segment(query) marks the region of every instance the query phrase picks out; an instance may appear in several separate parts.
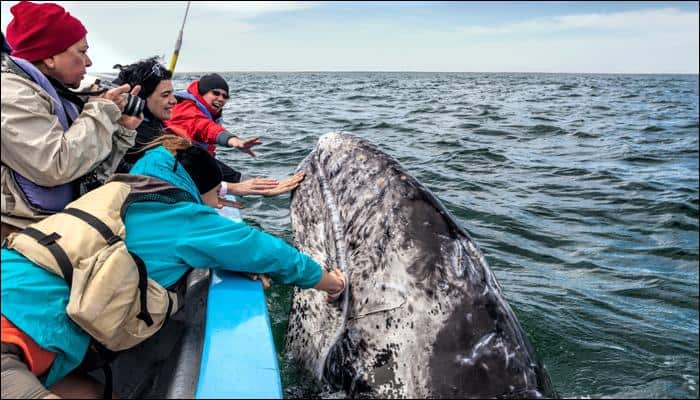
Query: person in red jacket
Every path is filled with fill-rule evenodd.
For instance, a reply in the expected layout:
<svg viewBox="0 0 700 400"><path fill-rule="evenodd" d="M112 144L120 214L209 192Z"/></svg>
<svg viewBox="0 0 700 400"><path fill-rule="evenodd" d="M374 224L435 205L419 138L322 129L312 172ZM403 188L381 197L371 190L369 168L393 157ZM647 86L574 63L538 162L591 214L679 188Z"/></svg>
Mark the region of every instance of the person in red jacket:
<svg viewBox="0 0 700 400"><path fill-rule="evenodd" d="M229 98L229 88L227 83L219 74L213 73L204 76L190 84L186 91L180 91L174 92L178 102L172 109L172 114L170 119L164 121L165 125L176 134L186 137L198 146L207 149L211 155L215 156L216 145L236 148L254 157L253 147L261 143L258 137L240 139L225 129L221 124L222 110ZM287 192L297 187L303 178L302 172L281 181L271 179L259 178L242 180L240 172L234 170L218 160L226 185L222 185L222 194L227 193L236 195L257 194L268 196L272 196Z"/></svg>

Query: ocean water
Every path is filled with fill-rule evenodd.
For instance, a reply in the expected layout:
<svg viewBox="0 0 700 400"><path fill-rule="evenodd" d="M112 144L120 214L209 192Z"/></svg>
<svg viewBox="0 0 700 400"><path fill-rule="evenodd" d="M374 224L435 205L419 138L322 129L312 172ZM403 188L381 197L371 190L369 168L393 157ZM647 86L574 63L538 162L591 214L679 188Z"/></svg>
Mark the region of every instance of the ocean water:
<svg viewBox="0 0 700 400"><path fill-rule="evenodd" d="M251 176L287 177L312 148L320 134L341 130L360 135L380 146L434 193L480 245L507 298L549 372L558 393L564 397L673 398L698 397L698 119L698 75L622 75L475 73L235 73L225 74L233 96L226 106L223 125L241 137L259 136L263 143L254 159L236 150L219 149L219 157ZM283 347L291 296L291 289L278 286L266 292L287 398L309 394L309 383L285 356ZM292 242L288 195L272 198L246 197L244 217L249 223ZM176 74L175 85L180 90L200 74Z"/></svg>

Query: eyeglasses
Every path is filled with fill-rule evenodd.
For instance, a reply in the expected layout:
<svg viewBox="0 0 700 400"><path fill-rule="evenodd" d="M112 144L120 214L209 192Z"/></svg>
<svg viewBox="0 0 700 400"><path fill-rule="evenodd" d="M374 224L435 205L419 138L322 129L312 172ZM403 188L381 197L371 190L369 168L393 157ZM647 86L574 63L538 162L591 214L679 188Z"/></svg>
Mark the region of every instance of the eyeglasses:
<svg viewBox="0 0 700 400"><path fill-rule="evenodd" d="M221 96L225 99L227 100L229 99L229 95L225 92L217 90L211 90L212 93L216 96Z"/></svg>

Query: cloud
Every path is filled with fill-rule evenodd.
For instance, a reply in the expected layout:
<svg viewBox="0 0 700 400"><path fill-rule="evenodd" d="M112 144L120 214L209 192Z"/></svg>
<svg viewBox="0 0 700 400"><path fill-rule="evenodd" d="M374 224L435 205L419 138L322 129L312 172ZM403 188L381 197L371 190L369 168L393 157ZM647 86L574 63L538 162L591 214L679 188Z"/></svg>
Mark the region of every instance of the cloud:
<svg viewBox="0 0 700 400"><path fill-rule="evenodd" d="M672 8L659 9L606 13L578 14L536 18L510 24L485 26L477 25L462 28L460 38L466 46L473 46L474 53L481 56L463 64L465 69L490 71L630 73L698 73L699 16L697 11L682 11Z"/></svg>
<svg viewBox="0 0 700 400"><path fill-rule="evenodd" d="M311 8L318 6L319 2L297 1L286 2L266 1L239 1L232 3L228 2L210 1L197 1L195 6L226 13L241 19L247 19L256 17L265 14L305 10Z"/></svg>
<svg viewBox="0 0 700 400"><path fill-rule="evenodd" d="M471 26L448 24L431 24L431 15L424 14L425 24L408 23L405 8L392 8L387 15L358 13L351 19L342 8L330 6L323 10L300 15L295 14L317 7L327 7L321 3L295 2L259 2L223 3L206 1L193 3L190 9L177 71L287 70L502 71L660 73L698 73L698 11L661 6L655 9L620 12L571 14L552 17L531 17L509 24L483 19ZM90 53L94 63L90 72L110 72L114 63L122 64L154 55L162 55L169 61L184 13L186 1L156 2L61 2L67 10L81 19L89 30ZM2 1L3 30L11 18L9 8L17 2Z"/></svg>
<svg viewBox="0 0 700 400"><path fill-rule="evenodd" d="M104 72L109 71L114 63L124 63L154 55L162 55L169 60L186 8L186 1L137 2L113 1L57 1L60 5L83 22L87 28L90 51L94 64L91 70ZM210 60L215 52L210 51L202 55L197 47L211 48L213 43L217 43L214 50L221 51L232 43L222 39L241 38L243 34L255 31L259 27L255 18L263 16L303 10L315 7L321 4L301 1L296 2L244 1L234 3L210 1L195 1L191 3L185 29L181 62L183 68L199 69L188 65L191 59L198 54L197 59ZM2 28L3 33L12 17L10 10L18 1L2 1ZM46 1L34 1L39 4Z"/></svg>
<svg viewBox="0 0 700 400"><path fill-rule="evenodd" d="M254 18L266 14L303 10L317 6L320 3L300 1L283 2L265 1L245 1L229 2L207 1L193 1L190 6L190 16L194 13L209 13L214 12L221 16L240 20ZM153 16L162 15L163 11L176 11L183 14L186 8L186 1L138 2L115 2L93 1L67 1L58 3L71 12L92 11L98 10L101 14L116 9L122 10L128 9L144 13L149 13Z"/></svg>
<svg viewBox="0 0 700 400"><path fill-rule="evenodd" d="M140 16L144 16L152 24L163 23L174 18L180 21L184 14L186 7L186 1L136 2L130 2L118 1L114 2L96 1L56 1L72 14L82 18L104 19L110 15L121 15L125 12L130 12L130 18L136 19ZM304 10L319 6L321 2L294 1L288 2L258 1L219 2L215 1L196 1L191 4L188 18L206 15L212 15L238 21L246 20L269 14ZM15 5L17 1L2 1L2 19L3 31L11 18L10 8ZM244 31L250 29L250 25L238 22ZM47 1L34 1L39 4Z"/></svg>
<svg viewBox="0 0 700 400"><path fill-rule="evenodd" d="M469 36L491 36L554 33L569 31L582 30L637 32L646 32L651 31L689 33L698 36L699 17L698 12L687 12L671 8L662 9L631 11L602 14L603 13L565 15L545 18L538 18L516 23L497 26L481 26L477 25L464 27L460 31Z"/></svg>

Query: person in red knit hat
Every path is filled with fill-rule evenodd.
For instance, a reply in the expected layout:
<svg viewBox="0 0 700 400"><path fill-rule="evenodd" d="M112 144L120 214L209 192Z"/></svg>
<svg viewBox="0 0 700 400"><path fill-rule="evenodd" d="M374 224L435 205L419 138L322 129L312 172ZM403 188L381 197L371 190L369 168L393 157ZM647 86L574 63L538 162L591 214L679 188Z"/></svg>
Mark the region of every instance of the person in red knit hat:
<svg viewBox="0 0 700 400"><path fill-rule="evenodd" d="M2 115L0 193L2 197L2 240L9 234L63 209L65 205L96 186L113 173L124 154L134 144L135 130L144 117L123 115L127 94L137 95L140 87L133 88L126 84L85 101L67 89L78 87L92 61L88 55L87 29L80 21L58 5L50 3L38 4L22 0L11 8L13 18L7 27L1 61L1 101ZM79 375L57 375L54 370L66 367L56 360L56 353L41 347L2 315L2 398L48 397L64 393L71 397L83 396L89 393L100 394L98 385Z"/></svg>
<svg viewBox="0 0 700 400"><path fill-rule="evenodd" d="M21 2L10 9L15 17L9 24L7 28L7 39L13 50L13 56L24 59L33 63L56 56L62 59L66 59L67 54L62 57L57 56L80 41L79 48L87 47L86 37L87 31L83 24L60 6L55 4L38 5L30 2ZM76 88L82 78L79 74L81 68L75 68L71 70L61 71L73 73L63 77L65 86ZM92 65L89 57L85 56L84 66Z"/></svg>
<svg viewBox="0 0 700 400"><path fill-rule="evenodd" d="M22 0L11 8L13 18L8 25L5 38L12 53L3 52L1 68L2 90L2 178L0 185L2 200L2 239L13 230L20 229L61 209L79 195L95 187L114 172L123 155L134 142L135 129L142 120L140 116L122 115L129 91L136 94L140 88L125 85L84 101L68 89L78 87L92 61L88 55L87 29L81 22L60 6L52 3L37 4Z"/></svg>

